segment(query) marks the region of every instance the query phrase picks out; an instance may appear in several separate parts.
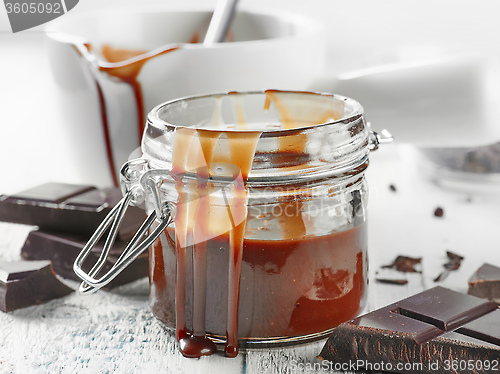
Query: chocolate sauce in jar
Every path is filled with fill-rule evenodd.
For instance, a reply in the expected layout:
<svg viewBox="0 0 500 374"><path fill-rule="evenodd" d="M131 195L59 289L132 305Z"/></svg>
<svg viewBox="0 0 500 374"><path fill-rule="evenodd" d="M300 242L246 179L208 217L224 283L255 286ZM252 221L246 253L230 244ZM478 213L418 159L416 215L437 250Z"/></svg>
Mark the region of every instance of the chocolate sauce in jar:
<svg viewBox="0 0 500 374"><path fill-rule="evenodd" d="M246 182L256 158L256 146L263 132L248 130L243 103L237 93L229 93L237 123L228 126L222 119L220 102L216 102L214 114L206 128L176 127L171 135L172 157L170 174L177 194L174 225L165 231L150 250L150 296L153 313L166 324L175 329L181 352L185 357L197 357L214 353L214 341L225 341L225 356L234 357L238 354L239 344L247 342L292 339L321 334L355 316L363 302L366 283L366 225L358 222L314 235L314 226L321 226L305 213L315 198L312 190L298 182L286 184L289 191L298 190L294 196L285 193L277 199L269 219L275 223L255 227L256 217L248 212L252 195ZM290 131L289 136L279 138L272 156L274 163L300 173L310 159L309 137L300 130L303 126L333 121L343 116L337 105L329 106L325 111L296 112L283 102L279 91L267 91L263 110L268 111L272 102L280 116L282 127ZM223 204L213 196L218 165L230 165L236 168ZM257 204L251 208L267 210L266 206ZM263 231L264 235L252 235L252 230ZM353 212L359 210L361 201L357 201ZM264 230L275 230L269 236Z"/></svg>
<svg viewBox="0 0 500 374"><path fill-rule="evenodd" d="M237 337L241 340L282 338L308 335L326 331L355 316L359 311L366 285L366 226L363 224L349 230L318 237L308 237L285 240L244 240L241 270ZM229 249L230 238L225 235L210 240L206 244L207 286L206 329L209 336L223 338L226 334L227 305L233 301L226 297L231 282L237 283L238 279L222 276L232 260ZM175 273L166 272L159 264L152 286L153 313L168 326L175 327ZM171 258L175 256L176 250L168 239L174 236L174 229L169 229L150 251L155 263L160 262L165 253ZM184 312L189 322L194 301L197 296L195 287L194 296L186 298ZM193 262L187 261L186 279L194 276ZM187 326L190 330L193 326L188 322ZM193 251L187 251L188 258Z"/></svg>

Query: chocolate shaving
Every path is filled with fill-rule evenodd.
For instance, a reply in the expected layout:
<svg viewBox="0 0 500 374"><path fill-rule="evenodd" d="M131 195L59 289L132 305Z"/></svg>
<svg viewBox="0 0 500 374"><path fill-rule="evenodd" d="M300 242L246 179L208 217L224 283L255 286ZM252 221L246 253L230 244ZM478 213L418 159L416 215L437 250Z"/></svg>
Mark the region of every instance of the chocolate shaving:
<svg viewBox="0 0 500 374"><path fill-rule="evenodd" d="M445 269L445 271L444 271L437 276L434 280L434 282L438 282L445 279L448 275L450 271L453 271L458 270L464 257L449 251L446 252L448 258L448 262L442 265Z"/></svg>
<svg viewBox="0 0 500 374"><path fill-rule="evenodd" d="M441 281L442 277L443 279L448 275L448 272L443 272L439 274L434 280L434 282L438 282ZM446 273L446 276L445 275Z"/></svg>
<svg viewBox="0 0 500 374"><path fill-rule="evenodd" d="M376 281L380 283L389 284L400 285L404 285L408 283L408 280L404 279L392 279L376 278Z"/></svg>
<svg viewBox="0 0 500 374"><path fill-rule="evenodd" d="M394 269L398 271L405 272L414 272L418 273L422 272L415 269L415 265L421 263L422 258L414 258L406 256L398 256L393 262L392 264L382 266L382 268L389 268Z"/></svg>
<svg viewBox="0 0 500 374"><path fill-rule="evenodd" d="M392 192L396 192L397 190L396 186L392 184L389 186L389 188Z"/></svg>
<svg viewBox="0 0 500 374"><path fill-rule="evenodd" d="M460 262L464 259L464 257L454 253L450 251L446 251L447 257L448 257L450 261L457 262L461 263Z"/></svg>

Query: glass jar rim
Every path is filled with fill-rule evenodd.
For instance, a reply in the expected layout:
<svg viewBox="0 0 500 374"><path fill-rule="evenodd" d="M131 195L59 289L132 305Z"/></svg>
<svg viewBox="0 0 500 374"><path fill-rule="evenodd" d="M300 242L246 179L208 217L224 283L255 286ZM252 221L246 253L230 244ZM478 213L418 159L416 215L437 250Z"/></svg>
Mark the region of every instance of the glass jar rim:
<svg viewBox="0 0 500 374"><path fill-rule="evenodd" d="M254 158L248 174L248 182L263 183L293 183L299 180L310 180L361 172L366 167L370 146L370 132L365 122L363 107L355 100L336 94L305 91L268 90L264 91L232 92L217 94L206 94L177 99L156 106L149 114L142 142L143 157L147 159L153 169L171 170L173 166L173 141L178 130L185 129L203 132L209 138L219 139L218 150L228 151L229 144L228 134L232 133L236 135L252 134L258 137L254 152Z"/></svg>
<svg viewBox="0 0 500 374"><path fill-rule="evenodd" d="M183 127L190 127L192 126L181 125L170 123L160 117L160 113L168 107L185 102L189 102L206 99L231 96L256 95L266 95L270 93L297 95L314 95L308 97L330 98L338 102L343 102L345 107L350 109L349 114L335 120L331 120L311 125L302 126L289 129L267 129L251 130L224 128L224 132L248 132L257 131L261 133L261 137L286 136L287 133L293 133L299 131L311 129L318 127L340 123L349 122L360 116L364 115L364 110L361 104L352 98L337 94L321 92L290 90L283 90L269 89L267 90L239 91L232 91L194 95L178 98L159 104L150 111L147 118L147 123L159 128L163 127L163 130L172 130ZM199 127L205 131L221 132L221 129L215 128Z"/></svg>

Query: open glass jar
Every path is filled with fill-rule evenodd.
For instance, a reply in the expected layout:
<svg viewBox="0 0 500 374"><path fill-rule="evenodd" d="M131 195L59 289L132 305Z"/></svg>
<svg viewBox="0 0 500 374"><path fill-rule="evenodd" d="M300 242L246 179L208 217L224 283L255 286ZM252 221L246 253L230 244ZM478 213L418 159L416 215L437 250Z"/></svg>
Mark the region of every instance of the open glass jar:
<svg viewBox="0 0 500 374"><path fill-rule="evenodd" d="M157 106L149 115L142 143L143 156L124 165L122 171L123 203L113 214L117 225L126 205L144 203L150 217L109 274L96 280L99 265L88 275L81 271L81 265L97 234L89 243L75 263L75 271L83 279L82 292L99 288L144 249L150 248L150 302L153 314L167 326L175 329L182 353L190 357L213 353L216 343L224 343L226 356L236 356L239 347L249 348L301 343L325 337L332 328L356 315L364 304L367 282L367 236L366 217L367 187L364 175L370 151L378 146L380 137L366 126L361 105L355 101L338 95L269 90L264 92L234 93L200 96L180 99ZM150 225L150 234L138 245ZM102 227L112 224L112 216Z"/></svg>

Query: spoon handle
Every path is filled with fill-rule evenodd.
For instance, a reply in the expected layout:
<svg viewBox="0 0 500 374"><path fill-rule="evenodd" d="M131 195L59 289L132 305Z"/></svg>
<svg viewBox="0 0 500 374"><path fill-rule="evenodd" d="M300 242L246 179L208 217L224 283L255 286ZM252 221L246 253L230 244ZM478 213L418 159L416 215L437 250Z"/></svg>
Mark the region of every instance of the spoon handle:
<svg viewBox="0 0 500 374"><path fill-rule="evenodd" d="M214 11L212 18L203 43L206 47L214 43L218 43L223 41L226 35L228 29L233 17L235 11L236 5L238 0L219 0Z"/></svg>

